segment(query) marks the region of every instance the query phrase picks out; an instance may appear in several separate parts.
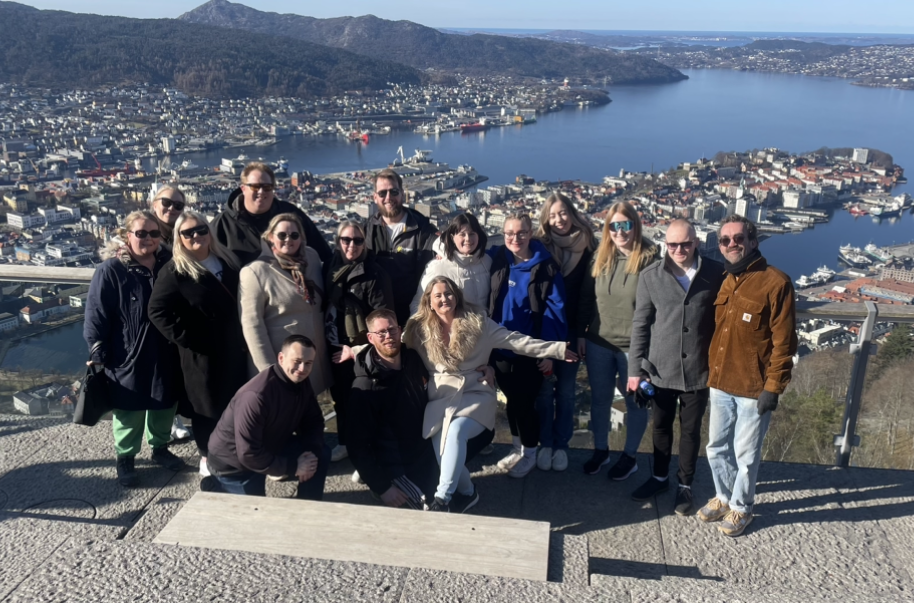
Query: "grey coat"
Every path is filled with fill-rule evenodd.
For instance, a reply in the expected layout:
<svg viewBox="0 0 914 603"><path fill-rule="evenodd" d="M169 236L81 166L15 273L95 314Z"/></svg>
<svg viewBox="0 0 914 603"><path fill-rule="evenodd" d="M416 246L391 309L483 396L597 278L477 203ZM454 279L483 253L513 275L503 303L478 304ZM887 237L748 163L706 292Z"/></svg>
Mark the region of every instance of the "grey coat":
<svg viewBox="0 0 914 603"><path fill-rule="evenodd" d="M723 264L700 256L698 270L687 292L682 289L668 265L668 257L643 269L638 282L630 348L629 377L649 376L653 384L660 387L682 391L694 391L707 387L709 368L709 348L715 327L715 308L714 303L725 276Z"/></svg>

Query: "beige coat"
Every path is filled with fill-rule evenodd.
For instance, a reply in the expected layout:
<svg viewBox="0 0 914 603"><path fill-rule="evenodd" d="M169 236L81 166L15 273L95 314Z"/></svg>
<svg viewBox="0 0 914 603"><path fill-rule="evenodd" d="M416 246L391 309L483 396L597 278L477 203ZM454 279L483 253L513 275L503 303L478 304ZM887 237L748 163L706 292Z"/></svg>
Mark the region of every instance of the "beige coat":
<svg viewBox="0 0 914 603"><path fill-rule="evenodd" d="M442 448L445 442L449 423L455 417L471 417L489 429L494 429L496 421L496 397L494 384L482 384L477 367L488 364L492 349L507 349L521 355L539 358L553 358L563 361L567 345L563 342L548 342L510 331L481 314L469 314L453 322L449 348L445 350L438 334L429 341L423 341L422 330L412 319L407 325L404 335L404 342L419 353L431 376L428 386L428 403L424 416L423 436L427 439L442 429Z"/></svg>
<svg viewBox="0 0 914 603"><path fill-rule="evenodd" d="M253 361L252 376L277 361L277 355L285 338L295 333L309 337L315 344L317 353L310 378L314 391L318 394L326 390L332 383L324 331L324 325L320 295L315 295L314 304L308 304L298 292L290 274L270 263L273 258L271 251L265 250L259 259L245 266L240 273L239 293L240 317L244 336ZM306 278L318 284L322 283L321 262L317 252L306 246L307 271Z"/></svg>

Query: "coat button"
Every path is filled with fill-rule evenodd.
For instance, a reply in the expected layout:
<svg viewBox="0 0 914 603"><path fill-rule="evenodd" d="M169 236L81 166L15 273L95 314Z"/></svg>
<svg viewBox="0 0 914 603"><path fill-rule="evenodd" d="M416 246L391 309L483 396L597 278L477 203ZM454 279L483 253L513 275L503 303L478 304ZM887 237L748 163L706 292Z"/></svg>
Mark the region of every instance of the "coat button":
<svg viewBox="0 0 914 603"><path fill-rule="evenodd" d="M682 353L682 355L681 355L684 360L687 356L687 354L686 353Z"/></svg>
<svg viewBox="0 0 914 603"><path fill-rule="evenodd" d="M684 327L683 330L684 333L688 333L689 331L690 330L686 327Z"/></svg>

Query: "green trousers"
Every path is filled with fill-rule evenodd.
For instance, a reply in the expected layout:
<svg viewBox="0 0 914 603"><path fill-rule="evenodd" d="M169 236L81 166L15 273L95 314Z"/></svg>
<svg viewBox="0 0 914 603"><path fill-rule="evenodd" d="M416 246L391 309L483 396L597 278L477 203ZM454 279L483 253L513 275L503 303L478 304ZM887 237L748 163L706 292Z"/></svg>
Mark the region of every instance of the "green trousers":
<svg viewBox="0 0 914 603"><path fill-rule="evenodd" d="M138 411L114 410L112 419L114 442L117 456L136 456L141 449L143 433L145 428L146 440L151 448L166 446L171 438L171 430L176 410L176 406L163 410Z"/></svg>

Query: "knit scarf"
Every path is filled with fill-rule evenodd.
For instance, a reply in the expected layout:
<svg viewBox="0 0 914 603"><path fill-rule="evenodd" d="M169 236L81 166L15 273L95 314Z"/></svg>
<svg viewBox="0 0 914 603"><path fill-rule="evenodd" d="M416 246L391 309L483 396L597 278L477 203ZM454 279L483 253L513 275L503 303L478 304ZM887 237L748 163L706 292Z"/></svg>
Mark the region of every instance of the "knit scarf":
<svg viewBox="0 0 914 603"><path fill-rule="evenodd" d="M316 285L311 281L307 280L305 276L308 264L300 247L300 254L296 257L289 256L281 253L274 249L273 254L280 268L290 273L299 293L305 302L312 305L316 303L315 296Z"/></svg>
<svg viewBox="0 0 914 603"><path fill-rule="evenodd" d="M566 235L558 235L553 232L550 236L551 240L550 244L548 248L552 256L561 266L563 276L566 276L572 272L580 261L584 252L587 248L588 240L580 229L574 228Z"/></svg>
<svg viewBox="0 0 914 603"><path fill-rule="evenodd" d="M172 245L174 242L174 226L170 225L166 222L162 221L158 216L154 214L154 216L160 231L163 233L161 238L162 242L168 245Z"/></svg>
<svg viewBox="0 0 914 603"><path fill-rule="evenodd" d="M735 263L730 263L725 260L724 264L726 272L735 276L738 276L745 272L748 267L761 256L760 250L757 248Z"/></svg>

